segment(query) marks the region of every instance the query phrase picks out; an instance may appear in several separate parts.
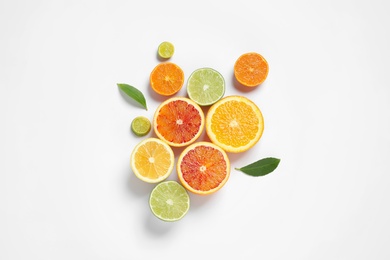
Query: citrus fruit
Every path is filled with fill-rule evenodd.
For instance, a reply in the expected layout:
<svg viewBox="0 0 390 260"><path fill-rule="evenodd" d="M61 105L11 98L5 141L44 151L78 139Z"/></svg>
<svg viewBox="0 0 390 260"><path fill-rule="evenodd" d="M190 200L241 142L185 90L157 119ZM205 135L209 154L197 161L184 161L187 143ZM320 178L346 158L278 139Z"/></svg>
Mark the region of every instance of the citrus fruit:
<svg viewBox="0 0 390 260"><path fill-rule="evenodd" d="M224 150L212 143L208 142L197 142L185 148L179 157L177 165L177 170L178 176L183 186L188 190L196 194L203 195L211 194L222 188L227 181L230 175L230 162L226 153Z"/></svg>
<svg viewBox="0 0 390 260"><path fill-rule="evenodd" d="M174 45L172 43L165 41L158 46L158 54L161 58L168 59L172 57L174 53Z"/></svg>
<svg viewBox="0 0 390 260"><path fill-rule="evenodd" d="M250 87L254 87L264 82L267 77L269 69L268 63L263 56L257 53L253 52L249 52L242 55L236 60L234 67L234 75L238 82L245 86Z"/></svg>
<svg viewBox="0 0 390 260"><path fill-rule="evenodd" d="M169 96L175 94L180 90L184 83L184 73L182 69L177 65L173 63L169 62L165 62L163 63L159 63L152 71L150 75L150 84L153 90L157 93L165 96Z"/></svg>
<svg viewBox="0 0 390 260"><path fill-rule="evenodd" d="M166 100L162 103L160 105L155 112L154 119L154 130L157 136L162 140L175 147L180 147L188 145L194 142L202 133L204 126L204 115L202 109L193 101L188 98L182 97L173 97Z"/></svg>
<svg viewBox="0 0 390 260"><path fill-rule="evenodd" d="M262 135L264 127L264 120L261 112L257 105L247 98L242 96L229 96L224 98L223 98L209 108L206 118L206 131L211 141L219 146L228 152L236 153L245 151L251 148L258 142Z"/></svg>
<svg viewBox="0 0 390 260"><path fill-rule="evenodd" d="M148 118L147 118L143 116L138 116L132 120L131 127L132 131L138 136L143 136L149 133L149 132L151 128L151 124Z"/></svg>
<svg viewBox="0 0 390 260"><path fill-rule="evenodd" d="M165 181L158 184L152 191L149 200L150 209L155 216L162 220L171 222L179 220L185 216L189 209L190 205L190 201L189 196L187 192L184 187L175 181Z"/></svg>
<svg viewBox="0 0 390 260"><path fill-rule="evenodd" d="M201 68L196 70L192 73L188 79L187 84L187 92L190 98L198 104L202 106L210 105L221 99L225 92L225 81L222 75L217 71L211 68Z"/></svg>
<svg viewBox="0 0 390 260"><path fill-rule="evenodd" d="M136 145L132 152L130 161L132 170L137 177L142 180L149 183L155 183L160 182L166 179L171 173L173 169L174 163L174 155L171 147L164 142L157 138L147 138Z"/></svg>

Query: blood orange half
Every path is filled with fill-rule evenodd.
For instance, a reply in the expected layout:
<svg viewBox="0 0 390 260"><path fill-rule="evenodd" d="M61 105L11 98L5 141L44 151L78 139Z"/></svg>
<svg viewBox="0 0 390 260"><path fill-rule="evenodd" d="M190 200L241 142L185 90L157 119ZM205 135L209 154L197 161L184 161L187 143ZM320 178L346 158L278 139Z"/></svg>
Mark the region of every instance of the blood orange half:
<svg viewBox="0 0 390 260"><path fill-rule="evenodd" d="M161 103L155 112L154 119L154 130L157 136L162 140L175 147L180 147L188 145L194 142L201 134L203 130L205 121L203 112L199 105L198 105L193 101L188 98L182 97L173 97Z"/></svg>
<svg viewBox="0 0 390 260"><path fill-rule="evenodd" d="M211 194L217 191L223 187L227 181L230 175L230 162L226 153L224 150L210 142L196 142L185 149L178 158L177 169L178 176L183 186L188 190L196 194L203 195Z"/></svg>

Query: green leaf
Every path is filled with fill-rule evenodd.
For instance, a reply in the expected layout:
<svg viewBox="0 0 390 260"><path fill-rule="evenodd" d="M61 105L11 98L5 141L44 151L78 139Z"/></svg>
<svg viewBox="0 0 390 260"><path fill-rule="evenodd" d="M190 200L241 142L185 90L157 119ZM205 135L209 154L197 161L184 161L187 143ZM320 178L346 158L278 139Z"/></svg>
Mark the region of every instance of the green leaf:
<svg viewBox="0 0 390 260"><path fill-rule="evenodd" d="M247 174L255 177L262 176L266 175L274 171L277 167L279 165L280 159L271 157L267 158L261 159L253 163L243 167L239 168L234 168Z"/></svg>
<svg viewBox="0 0 390 260"><path fill-rule="evenodd" d="M141 105L147 110L147 107L145 98L142 92L140 91L136 88L132 86L131 85L118 83L119 84L117 84L120 89L130 97L140 104Z"/></svg>

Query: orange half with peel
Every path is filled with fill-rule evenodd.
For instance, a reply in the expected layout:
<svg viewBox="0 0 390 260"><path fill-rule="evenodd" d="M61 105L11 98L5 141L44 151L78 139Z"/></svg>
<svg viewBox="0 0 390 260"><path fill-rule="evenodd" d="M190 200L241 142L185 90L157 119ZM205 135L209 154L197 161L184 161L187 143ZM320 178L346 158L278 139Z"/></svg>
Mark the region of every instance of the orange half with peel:
<svg viewBox="0 0 390 260"><path fill-rule="evenodd" d="M249 52L241 55L236 61L234 67L234 75L238 82L245 86L250 87L254 87L264 82L268 76L269 68L268 62L266 60L263 56L257 53L253 52Z"/></svg>
<svg viewBox="0 0 390 260"><path fill-rule="evenodd" d="M155 112L154 119L154 130L157 136L171 146L176 147L182 147L193 143L201 134L204 128L205 119L203 111L198 104L188 98L182 97L173 97L160 104L160 105Z"/></svg>
<svg viewBox="0 0 390 260"><path fill-rule="evenodd" d="M173 63L169 62L165 62L163 63L159 63L152 71L150 75L150 84L153 90L157 93L164 96L170 96L176 94L182 87L184 83L184 73L182 69L177 65Z"/></svg>
<svg viewBox="0 0 390 260"><path fill-rule="evenodd" d="M209 108L206 118L206 131L208 136L212 142L228 152L237 153L246 151L255 145L261 138L264 128L264 122L262 113L256 104L249 99L243 96L229 96L220 100Z"/></svg>
<svg viewBox="0 0 390 260"><path fill-rule="evenodd" d="M208 195L214 193L222 188L230 177L230 162L225 151L213 143L207 142L197 142L187 147L181 154L178 159L177 166L177 171L179 179L183 186L188 190L193 193L201 195Z"/></svg>

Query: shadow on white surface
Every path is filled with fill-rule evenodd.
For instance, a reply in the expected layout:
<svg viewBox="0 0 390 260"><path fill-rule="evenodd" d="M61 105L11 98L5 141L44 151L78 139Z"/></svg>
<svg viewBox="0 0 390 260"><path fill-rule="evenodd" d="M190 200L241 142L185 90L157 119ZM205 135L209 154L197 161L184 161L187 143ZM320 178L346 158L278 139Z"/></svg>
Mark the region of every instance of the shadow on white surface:
<svg viewBox="0 0 390 260"><path fill-rule="evenodd" d="M145 217L144 227L147 232L156 236L162 236L172 231L172 229L179 223L177 222L169 222L163 221L159 219L152 214L150 211L145 213L147 214Z"/></svg>
<svg viewBox="0 0 390 260"><path fill-rule="evenodd" d="M128 191L133 195L136 197L142 197L149 196L149 195L154 187L155 187L155 185L147 183L144 182L138 179L134 174L131 169L130 169L127 174L128 176Z"/></svg>

